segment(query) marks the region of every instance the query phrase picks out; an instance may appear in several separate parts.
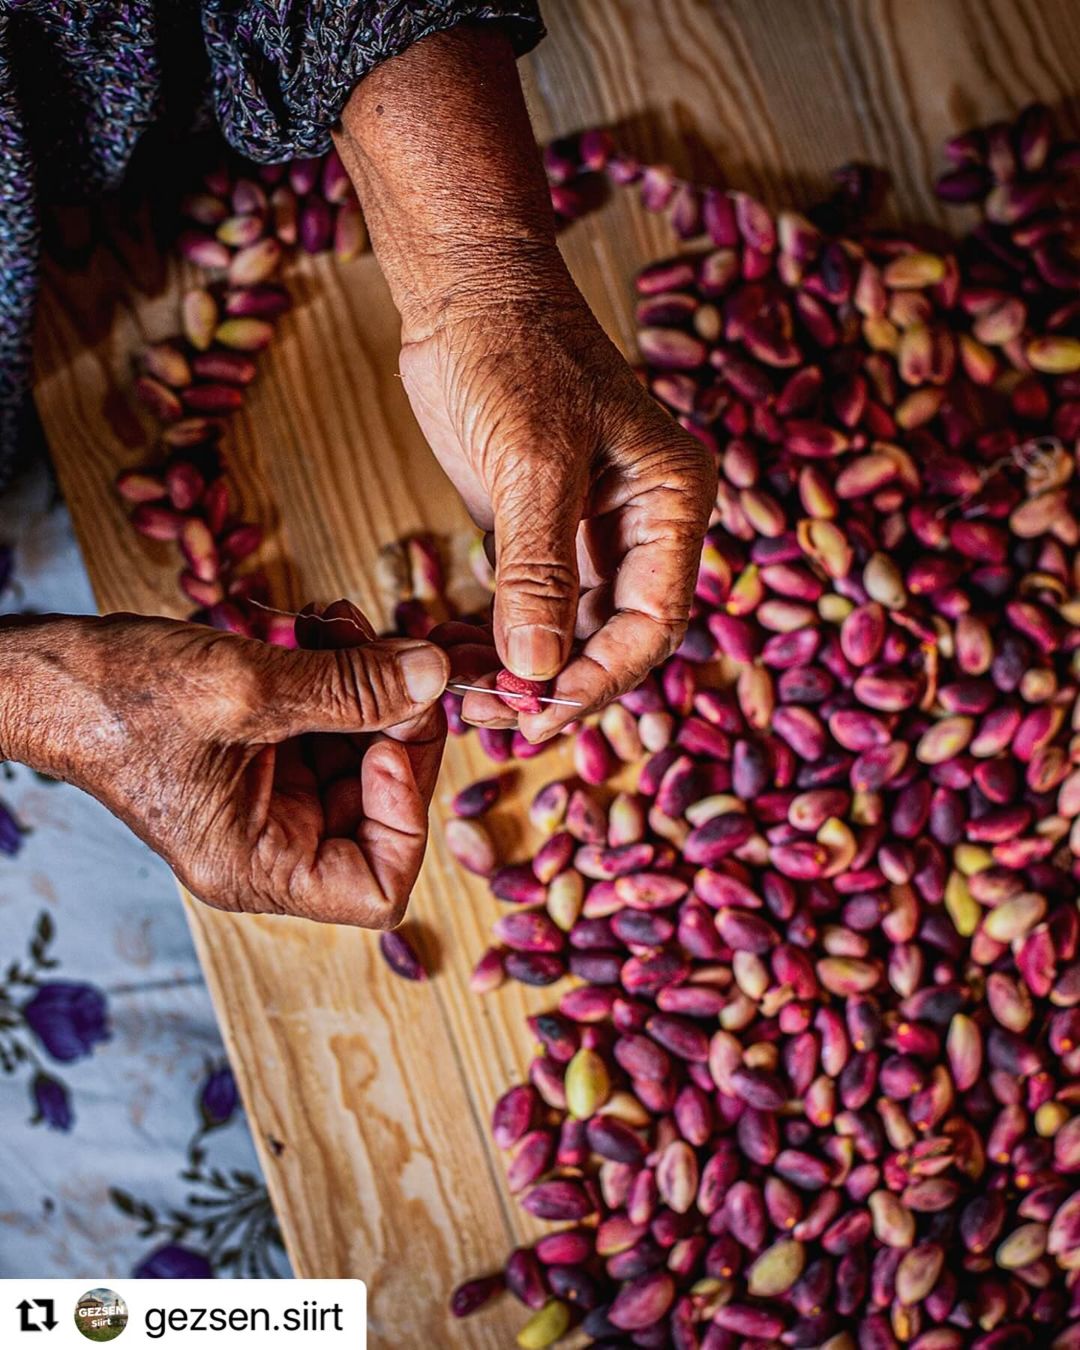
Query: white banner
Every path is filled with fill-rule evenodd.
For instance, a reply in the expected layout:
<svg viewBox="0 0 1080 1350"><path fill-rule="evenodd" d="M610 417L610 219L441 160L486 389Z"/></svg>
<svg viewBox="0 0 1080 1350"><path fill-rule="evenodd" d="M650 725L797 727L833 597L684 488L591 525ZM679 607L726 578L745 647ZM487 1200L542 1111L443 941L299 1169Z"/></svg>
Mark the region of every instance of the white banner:
<svg viewBox="0 0 1080 1350"><path fill-rule="evenodd" d="M86 1350L92 1345L117 1343L118 1350L146 1347L243 1347L247 1350L281 1350L366 1350L366 1288L361 1280L261 1280L1 1279L0 1284L0 1345L9 1350Z"/></svg>

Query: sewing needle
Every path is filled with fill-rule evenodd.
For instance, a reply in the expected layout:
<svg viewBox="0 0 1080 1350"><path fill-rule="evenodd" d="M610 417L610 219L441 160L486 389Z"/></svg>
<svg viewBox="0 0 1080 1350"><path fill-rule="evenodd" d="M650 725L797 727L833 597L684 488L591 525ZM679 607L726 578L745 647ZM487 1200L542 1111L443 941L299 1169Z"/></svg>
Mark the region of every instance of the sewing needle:
<svg viewBox="0 0 1080 1350"><path fill-rule="evenodd" d="M579 708L584 705L579 702L561 698L538 695L533 695L528 693L498 690L454 682L450 682L446 688L455 692L474 692L490 694L500 698L537 698L539 702Z"/></svg>

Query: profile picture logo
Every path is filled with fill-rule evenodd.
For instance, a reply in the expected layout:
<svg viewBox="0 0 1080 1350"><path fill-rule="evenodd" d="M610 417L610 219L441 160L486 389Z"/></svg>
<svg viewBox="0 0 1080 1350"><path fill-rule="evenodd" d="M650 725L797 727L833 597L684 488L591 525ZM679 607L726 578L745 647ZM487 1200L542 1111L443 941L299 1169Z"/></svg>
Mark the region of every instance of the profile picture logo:
<svg viewBox="0 0 1080 1350"><path fill-rule="evenodd" d="M97 1287L83 1294L77 1302L74 1317L76 1327L87 1340L98 1343L112 1341L122 1333L127 1324L129 1315L126 1303L115 1291L105 1287Z"/></svg>

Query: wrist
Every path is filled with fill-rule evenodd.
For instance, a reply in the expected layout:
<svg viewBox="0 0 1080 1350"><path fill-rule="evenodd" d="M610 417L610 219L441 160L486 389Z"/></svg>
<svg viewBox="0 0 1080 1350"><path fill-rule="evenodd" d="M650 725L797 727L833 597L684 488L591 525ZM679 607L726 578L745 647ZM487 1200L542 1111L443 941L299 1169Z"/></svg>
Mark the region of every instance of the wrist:
<svg viewBox="0 0 1080 1350"><path fill-rule="evenodd" d="M90 617L47 615L43 616L16 616L0 620L0 758L15 760L49 776L83 784L87 744L94 736L96 702L91 693L97 678L90 670L91 631L100 621Z"/></svg>
<svg viewBox="0 0 1080 1350"><path fill-rule="evenodd" d="M499 244L481 245L475 239L433 268L421 289L399 298L402 346L421 342L439 333L486 335L490 341L501 342L507 337L528 334L534 342L541 339L546 329L578 313L585 305L556 248L551 253L519 243L508 249Z"/></svg>

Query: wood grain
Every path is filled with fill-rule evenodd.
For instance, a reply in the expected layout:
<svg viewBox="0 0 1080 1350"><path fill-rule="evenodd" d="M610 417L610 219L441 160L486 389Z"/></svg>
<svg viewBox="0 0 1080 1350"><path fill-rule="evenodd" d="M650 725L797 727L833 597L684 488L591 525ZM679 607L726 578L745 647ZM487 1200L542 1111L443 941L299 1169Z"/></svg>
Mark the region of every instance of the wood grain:
<svg viewBox="0 0 1080 1350"><path fill-rule="evenodd" d="M371 1286L372 1346L505 1346L523 1316L509 1301L465 1325L448 1322L445 1297L456 1280L493 1268L530 1230L502 1184L503 1164L486 1137L491 1103L528 1063L527 1011L551 1004L552 993L511 988L482 1000L468 993L467 978L497 907L483 887L451 865L437 827L412 911L436 977L427 986L409 986L386 973L370 935L292 921L225 917L186 900L189 917L296 1271L306 1275L366 1277ZM1075 131L1080 60L1080 8L1063 0L661 0L547 0L548 38L523 67L540 137L595 123L614 125L627 148L703 178L750 189L772 203L804 204L820 196L832 166L856 158L889 165L895 180L894 218L944 220L929 190L942 138L972 122L1005 115L1035 97L1060 106ZM247 406L231 425L230 456L244 511L271 527L266 556L281 604L349 595L375 613L380 608L371 565L379 545L420 526L456 535L468 528L463 511L423 444L396 376L397 320L374 261L367 257L344 268L322 258L296 263L289 280L299 303L281 326ZM130 355L143 340L170 334L185 270L121 243L97 251L87 268L51 268L37 336L37 400L101 607L183 614L172 554L128 529L110 486L116 470L141 458L150 431L129 400ZM623 192L565 236L565 254L602 323L629 354L632 350L628 278L644 262L674 248L671 232ZM434 814L440 820L451 792L488 767L473 745L452 746ZM498 830L510 854L528 843L518 809L499 810ZM549 756L520 771L517 797L563 770Z"/></svg>

